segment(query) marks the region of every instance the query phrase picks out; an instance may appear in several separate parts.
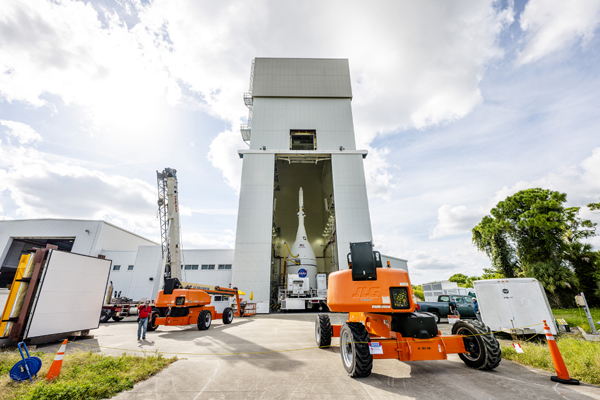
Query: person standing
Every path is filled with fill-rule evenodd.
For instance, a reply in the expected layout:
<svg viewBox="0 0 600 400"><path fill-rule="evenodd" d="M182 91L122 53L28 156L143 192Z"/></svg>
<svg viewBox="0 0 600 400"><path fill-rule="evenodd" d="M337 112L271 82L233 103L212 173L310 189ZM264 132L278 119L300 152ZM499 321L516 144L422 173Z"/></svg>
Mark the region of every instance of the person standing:
<svg viewBox="0 0 600 400"><path fill-rule="evenodd" d="M142 305L140 300L140 302L138 305L138 313L139 311L138 324L137 339L140 340L140 334L142 338L142 340L145 340L145 336L146 334L148 321L152 311L149 301L146 301L145 305Z"/></svg>
<svg viewBox="0 0 600 400"><path fill-rule="evenodd" d="M474 307L474 312L479 322L482 322L482 320L479 307L478 302L476 298L473 299Z"/></svg>
<svg viewBox="0 0 600 400"><path fill-rule="evenodd" d="M450 309L450 313L454 315L456 315L460 317L460 312L459 314L458 307L456 301L454 297L452 297L451 296L449 305Z"/></svg>

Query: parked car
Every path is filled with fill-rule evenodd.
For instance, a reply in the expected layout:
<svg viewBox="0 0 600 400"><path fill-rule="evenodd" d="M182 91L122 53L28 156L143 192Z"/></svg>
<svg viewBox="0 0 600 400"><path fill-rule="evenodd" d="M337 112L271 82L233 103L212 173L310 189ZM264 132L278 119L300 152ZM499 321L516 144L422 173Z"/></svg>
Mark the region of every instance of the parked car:
<svg viewBox="0 0 600 400"><path fill-rule="evenodd" d="M434 315L437 323L439 323L441 317L446 317L450 314L449 307L450 298L456 301L457 307L461 318L468 319L476 319L472 297L460 295L440 295L437 302L417 302L417 310L421 312L427 312Z"/></svg>

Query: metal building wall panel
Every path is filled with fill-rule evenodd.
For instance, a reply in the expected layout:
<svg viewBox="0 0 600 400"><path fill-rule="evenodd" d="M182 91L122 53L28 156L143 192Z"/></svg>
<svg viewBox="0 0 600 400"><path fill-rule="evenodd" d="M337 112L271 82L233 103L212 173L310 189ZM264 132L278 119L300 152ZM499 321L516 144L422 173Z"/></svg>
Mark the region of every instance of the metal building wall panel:
<svg viewBox="0 0 600 400"><path fill-rule="evenodd" d="M130 297L130 288L134 280L135 264L138 251L102 251L100 254L104 255L107 259L112 261L112 265L108 281L108 287L112 281L114 291L121 292L121 296ZM134 270L128 270L128 265L134 265ZM115 270L115 266L120 266L120 270Z"/></svg>
<svg viewBox="0 0 600 400"><path fill-rule="evenodd" d="M75 238L73 245L72 252L80 254L93 255L94 244L100 232L102 221L86 220L50 219L32 219L30 220L12 220L0 222L0 260L4 260L12 242L12 238L22 238L26 237L45 238L71 237Z"/></svg>
<svg viewBox="0 0 600 400"><path fill-rule="evenodd" d="M270 97L351 98L352 94L348 59L305 59L283 58L255 58L252 94L256 97Z"/></svg>
<svg viewBox="0 0 600 400"><path fill-rule="evenodd" d="M98 328L99 322L98 316L101 312L107 279L110 269L111 261L70 253L52 250L47 264L34 307L32 311L25 338L36 337Z"/></svg>
<svg viewBox="0 0 600 400"><path fill-rule="evenodd" d="M355 141L351 105L350 99L318 99L296 98L255 98L253 108L252 132L250 148L256 150L260 149L264 146L269 150L290 150L290 129L316 129L317 145L317 150L334 150L339 151L340 146L347 150L355 150Z"/></svg>
<svg viewBox="0 0 600 400"><path fill-rule="evenodd" d="M219 270L217 266L229 264L233 266L235 250L231 249L197 249L192 250L184 250L184 265L198 265L198 270L182 270L183 281L215 286L228 287L232 283L232 269L226 270L225 269ZM214 265L215 270L201 270L202 265ZM244 287L240 287L241 290L245 291Z"/></svg>
<svg viewBox="0 0 600 400"><path fill-rule="evenodd" d="M95 251L99 253L103 250L133 250L140 246L154 245L158 245L158 243L145 238L105 222L102 222L100 233L96 244L95 245Z"/></svg>
<svg viewBox="0 0 600 400"><path fill-rule="evenodd" d="M254 300L260 302L266 302L266 313L268 309L270 290L270 278L273 200L274 154L249 154L245 156L242 171L242 182L240 192L233 273L232 279L233 286L242 287L245 293L254 292Z"/></svg>
<svg viewBox="0 0 600 400"><path fill-rule="evenodd" d="M372 234L362 156L347 154L332 154L332 170L334 190L334 196L336 215L336 224L339 264L339 269L348 269L346 257L349 252L349 243L354 242L361 242L372 241Z"/></svg>

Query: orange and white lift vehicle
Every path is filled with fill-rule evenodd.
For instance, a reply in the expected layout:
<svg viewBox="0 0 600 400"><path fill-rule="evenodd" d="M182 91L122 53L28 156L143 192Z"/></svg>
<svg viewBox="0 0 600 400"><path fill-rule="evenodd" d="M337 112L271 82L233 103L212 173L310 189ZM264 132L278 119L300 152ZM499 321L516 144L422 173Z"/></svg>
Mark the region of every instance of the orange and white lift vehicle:
<svg viewBox="0 0 600 400"><path fill-rule="evenodd" d="M159 291L154 302L150 323L147 330L154 331L161 325L170 326L178 326L196 324L199 330L208 330L213 319L222 319L224 324L230 324L235 316L242 316L244 311L239 298L240 293L237 288L225 288L185 282L181 282L181 262L179 226L179 209L176 170L166 167L162 173L157 172L159 197L158 203L161 226L161 233L163 256L163 273L161 277L161 285L163 289ZM214 305L211 305L211 295L219 295L229 298L234 297L237 305L236 312L230 307L224 308L222 312L217 312Z"/></svg>
<svg viewBox="0 0 600 400"><path fill-rule="evenodd" d="M415 312L411 283L407 271L382 267L380 253L373 250L371 242L350 243L351 251L348 255L349 269L330 273L327 300L327 304L332 312L349 312L349 319L342 325L331 325L328 314L318 314L315 327L316 342L321 347L330 347L332 337L339 337L342 362L350 377L365 377L370 375L374 359L397 359L401 361L445 360L449 354L458 354L465 364L475 369L488 370L496 368L501 360L501 351L498 341L488 327L477 321L459 321L452 327L452 335L442 336L432 314Z"/></svg>

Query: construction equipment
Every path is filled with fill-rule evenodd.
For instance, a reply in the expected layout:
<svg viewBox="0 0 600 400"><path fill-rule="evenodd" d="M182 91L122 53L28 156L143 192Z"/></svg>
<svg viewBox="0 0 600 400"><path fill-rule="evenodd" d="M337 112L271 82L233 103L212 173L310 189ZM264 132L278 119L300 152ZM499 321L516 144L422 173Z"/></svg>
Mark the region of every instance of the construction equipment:
<svg viewBox="0 0 600 400"><path fill-rule="evenodd" d="M330 274L327 301L330 310L334 312L349 312L348 321L342 325L332 325L327 314L318 315L315 327L316 342L322 348L330 347L332 337L339 337L342 362L350 377L365 377L370 375L374 359L397 359L402 361L445 360L448 354L457 354L470 367L482 370L496 369L501 360L501 351L498 341L488 327L476 321L459 321L452 327L452 335L442 336L436 325L433 315L415 312L416 305L413 301L411 284L407 271L382 267L380 252L373 251L371 242L351 243L348 258L349 269Z"/></svg>
<svg viewBox="0 0 600 400"><path fill-rule="evenodd" d="M148 330L153 332L159 325L178 326L196 324L199 330L209 329L213 319L222 319L224 324L230 324L234 316L241 316L242 309L237 288L223 288L216 286L209 286L181 281L181 250L179 230L179 205L176 169L165 168L163 172L157 172L158 194L158 202L161 231L161 242L163 258L163 273L161 277L161 285L163 289L159 291L155 299ZM215 311L215 307L211 305L211 295L234 297L237 305L236 312L230 307L226 307L221 314Z"/></svg>

